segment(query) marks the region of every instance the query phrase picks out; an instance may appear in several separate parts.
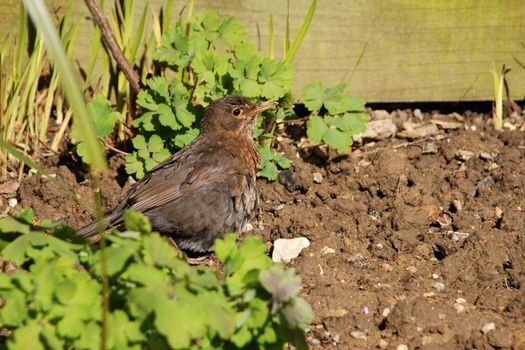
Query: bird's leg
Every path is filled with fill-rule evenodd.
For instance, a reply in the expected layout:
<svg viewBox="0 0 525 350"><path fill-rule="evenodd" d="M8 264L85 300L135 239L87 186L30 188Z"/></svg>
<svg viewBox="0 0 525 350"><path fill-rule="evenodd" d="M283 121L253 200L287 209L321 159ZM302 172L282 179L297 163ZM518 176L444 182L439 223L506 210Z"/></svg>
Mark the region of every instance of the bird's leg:
<svg viewBox="0 0 525 350"><path fill-rule="evenodd" d="M186 257L187 260L190 265L195 266L200 265L206 262L208 258L209 257L204 255L196 258L188 257L178 245L174 239L170 236L168 236L169 241L174 248L179 252L179 256L182 257Z"/></svg>

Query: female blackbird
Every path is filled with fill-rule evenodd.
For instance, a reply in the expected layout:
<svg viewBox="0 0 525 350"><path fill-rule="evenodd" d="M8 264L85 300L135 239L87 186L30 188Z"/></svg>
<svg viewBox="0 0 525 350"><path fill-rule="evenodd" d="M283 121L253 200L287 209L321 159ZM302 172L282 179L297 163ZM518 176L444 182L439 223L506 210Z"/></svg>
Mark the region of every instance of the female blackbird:
<svg viewBox="0 0 525 350"><path fill-rule="evenodd" d="M273 107L276 103L268 101L255 104L241 96L228 96L214 102L206 109L204 117L201 122L201 133L194 141L153 169L142 179L135 184L120 204L105 217L105 224L117 227L123 225L123 212L128 208L143 213L150 219L153 229L174 239L181 249L194 252L206 252L211 250L215 239L229 232L239 233L255 211L258 200L255 184L257 170L261 160L252 139L252 133L259 113ZM77 234L84 237L92 237L98 233L98 226L95 222L78 230Z"/></svg>

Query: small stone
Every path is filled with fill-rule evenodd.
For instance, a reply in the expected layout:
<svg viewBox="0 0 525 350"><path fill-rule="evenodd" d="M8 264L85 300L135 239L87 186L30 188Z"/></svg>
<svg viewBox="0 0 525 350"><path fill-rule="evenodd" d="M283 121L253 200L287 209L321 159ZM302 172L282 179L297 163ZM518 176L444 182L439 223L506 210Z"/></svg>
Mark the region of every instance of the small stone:
<svg viewBox="0 0 525 350"><path fill-rule="evenodd" d="M243 228L243 232L249 232L253 230L254 228L252 224L248 223L246 223Z"/></svg>
<svg viewBox="0 0 525 350"><path fill-rule="evenodd" d="M385 308L382 312L382 316L385 318L389 316L391 312L391 309L389 308Z"/></svg>
<svg viewBox="0 0 525 350"><path fill-rule="evenodd" d="M499 168L500 167L499 165L495 163L491 163L488 167L488 170L491 171Z"/></svg>
<svg viewBox="0 0 525 350"><path fill-rule="evenodd" d="M433 338L430 336L423 336L421 340L421 342L423 346L431 344L434 342Z"/></svg>
<svg viewBox="0 0 525 350"><path fill-rule="evenodd" d="M413 111L414 118L415 116L419 121L423 121L424 116L423 115L423 114L420 109L419 110L418 108Z"/></svg>
<svg viewBox="0 0 525 350"><path fill-rule="evenodd" d="M326 246L321 249L321 254L324 255L331 254L335 254L335 250L327 246Z"/></svg>
<svg viewBox="0 0 525 350"><path fill-rule="evenodd" d="M348 314L349 311L346 309L342 308L338 308L336 309L331 309L327 310L325 317L338 318L344 317L344 316Z"/></svg>
<svg viewBox="0 0 525 350"><path fill-rule="evenodd" d="M448 231L448 234L450 238L454 241L459 241L469 237L470 234L465 232Z"/></svg>
<svg viewBox="0 0 525 350"><path fill-rule="evenodd" d="M498 207L496 207L495 210L495 215L498 219L502 217L503 215L503 210Z"/></svg>
<svg viewBox="0 0 525 350"><path fill-rule="evenodd" d="M492 322L484 324L482 328L481 327L481 331L485 334L490 333L488 332L492 331L496 329L496 326L494 322Z"/></svg>
<svg viewBox="0 0 525 350"><path fill-rule="evenodd" d="M454 303L453 307L456 311L458 313L464 313L465 311L465 307L464 303L460 303L456 302L457 303Z"/></svg>
<svg viewBox="0 0 525 350"><path fill-rule="evenodd" d="M7 201L8 205L13 208L18 204L18 202L16 198L9 198Z"/></svg>
<svg viewBox="0 0 525 350"><path fill-rule="evenodd" d="M441 282L437 282L434 284L434 288L440 290L441 290L445 289L445 285Z"/></svg>
<svg viewBox="0 0 525 350"><path fill-rule="evenodd" d="M366 340L366 336L363 332L355 330L357 331L351 331L351 336L356 339Z"/></svg>
<svg viewBox="0 0 525 350"><path fill-rule="evenodd" d="M288 239L277 239L274 243L274 248L272 256L272 261L276 263L282 261L287 263L298 256L303 249L307 248L310 244L309 240L305 237L298 237L300 238Z"/></svg>
<svg viewBox="0 0 525 350"><path fill-rule="evenodd" d="M434 279L438 279L439 277L439 275L435 273L433 274L432 275L433 280Z"/></svg>
<svg viewBox="0 0 525 350"><path fill-rule="evenodd" d="M407 345L405 344L401 344L397 346L396 350L407 350L409 349Z"/></svg>
<svg viewBox="0 0 525 350"><path fill-rule="evenodd" d="M321 343L322 342L318 339L314 338L309 338L307 339L310 344L315 345L320 345Z"/></svg>
<svg viewBox="0 0 525 350"><path fill-rule="evenodd" d="M460 314L464 313L466 310L465 305L467 302L465 299L461 298L457 298L455 303L454 304L454 311L455 309L457 313Z"/></svg>
<svg viewBox="0 0 525 350"><path fill-rule="evenodd" d="M314 174L313 172L313 181L318 184L322 183L323 179L322 173L321 175L319 172L315 172Z"/></svg>
<svg viewBox="0 0 525 350"><path fill-rule="evenodd" d="M377 345L378 348L381 349L386 349L388 346L388 342L383 339L380 339Z"/></svg>
<svg viewBox="0 0 525 350"><path fill-rule="evenodd" d="M383 263L382 262L381 267L385 272L389 272L393 271L394 267L387 263Z"/></svg>
<svg viewBox="0 0 525 350"><path fill-rule="evenodd" d="M462 202L458 200L453 200L453 202L452 203L454 207L458 212L462 210Z"/></svg>
<svg viewBox="0 0 525 350"><path fill-rule="evenodd" d="M455 154L456 158L460 159L458 160L466 161L470 159L475 155L474 152L469 151L465 150L457 150Z"/></svg>
<svg viewBox="0 0 525 350"><path fill-rule="evenodd" d="M417 268L414 266L410 266L406 268L407 271L411 273L415 273L417 272Z"/></svg>
<svg viewBox="0 0 525 350"><path fill-rule="evenodd" d="M493 158L491 154L487 152L482 151L480 152L479 153L479 157L484 160L493 160Z"/></svg>
<svg viewBox="0 0 525 350"><path fill-rule="evenodd" d="M434 297L435 295L435 293L433 292L425 292L427 293L423 293L423 297L427 298Z"/></svg>

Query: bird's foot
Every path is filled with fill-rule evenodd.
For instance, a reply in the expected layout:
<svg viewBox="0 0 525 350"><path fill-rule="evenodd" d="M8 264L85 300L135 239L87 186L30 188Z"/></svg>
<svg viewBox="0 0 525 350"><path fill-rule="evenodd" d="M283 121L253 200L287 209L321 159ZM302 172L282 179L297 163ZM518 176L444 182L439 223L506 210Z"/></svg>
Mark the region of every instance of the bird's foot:
<svg viewBox="0 0 525 350"><path fill-rule="evenodd" d="M173 238L168 236L168 238L171 244L178 252L180 257L183 258L185 257L188 262L191 266L196 266L204 264L208 264L211 260L207 259L210 257L207 255L203 255L195 257L190 257L186 255L182 249L181 249Z"/></svg>

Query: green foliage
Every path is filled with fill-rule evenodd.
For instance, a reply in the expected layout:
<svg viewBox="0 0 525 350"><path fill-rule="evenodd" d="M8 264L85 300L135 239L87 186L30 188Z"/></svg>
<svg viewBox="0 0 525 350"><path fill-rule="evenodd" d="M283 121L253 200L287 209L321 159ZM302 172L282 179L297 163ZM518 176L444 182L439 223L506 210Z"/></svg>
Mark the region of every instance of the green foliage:
<svg viewBox="0 0 525 350"><path fill-rule="evenodd" d="M99 140L111 134L114 130L117 123L123 121L122 114L113 111L110 102L104 97L100 95L96 95L87 105L88 115L92 118L95 128L95 135ZM91 158L90 158L86 148L86 136L82 127L75 122L72 129L72 138L76 140L78 143L76 147L77 154L82 158L85 163L91 164ZM101 148L103 144L99 141L98 141Z"/></svg>
<svg viewBox="0 0 525 350"><path fill-rule="evenodd" d="M292 71L288 64L270 59L254 49L247 36L245 29L232 17L221 18L216 12L197 14L190 19L188 28L182 20L173 28L163 34L160 46L153 57L163 68L163 76L150 78L147 82L145 90L138 94L137 104L142 108L143 113L132 122L142 139L133 143L135 151L128 156L127 172L140 178L159 161L154 158L155 152L149 150L149 157L146 150L145 140L150 140L153 135L159 136L163 149L172 154L193 140L199 134L198 124L203 115L203 107L207 106L214 100L229 94L241 94L255 101L266 100L280 100L291 93ZM165 77L174 76L172 81Z"/></svg>
<svg viewBox="0 0 525 350"><path fill-rule="evenodd" d="M254 349L283 348L285 342L291 343L298 349L306 349L303 330L312 318L312 309L299 295L300 280L292 270L284 270L281 264L273 266L259 237L249 237L237 248L235 235L230 234L216 241L215 251L225 269L222 274L207 267L190 267L164 237L151 232L151 226L143 215L129 211L125 215L126 231L108 236L109 245L106 249L108 278L110 283L107 343L109 349ZM12 331L6 342L7 349L39 349L56 348L99 349L102 319L100 268L101 251L74 236L68 227L47 222L35 225L31 211L25 211L20 216L0 219L1 253L5 260L25 267L10 274L0 273L0 299L5 301L0 308L0 327ZM44 229L54 234L43 234Z"/></svg>
<svg viewBox="0 0 525 350"><path fill-rule="evenodd" d="M284 169L288 169L293 164L291 160L287 158L283 153L276 151L266 146L262 146L258 145L257 148L261 156L261 164L258 176L264 177L270 180L274 180L278 178L279 172L279 168Z"/></svg>
<svg viewBox="0 0 525 350"><path fill-rule="evenodd" d="M339 153L346 153L353 141L352 135L365 131L368 118L367 114L363 112L365 103L363 99L353 97L345 93L346 83L340 83L331 88L323 88L321 81L315 81L303 87L302 96L305 105L313 114L309 119L307 123L307 134L310 141L316 144L324 143L333 148Z"/></svg>
<svg viewBox="0 0 525 350"><path fill-rule="evenodd" d="M21 1L16 3L20 6L18 30L7 34L0 39L0 139L12 145L18 145L25 153L37 157L41 148L49 147L54 151L58 151L58 145L63 137L63 132L71 117L70 112L63 118L63 114L66 108L62 108L64 99L64 93L59 87L59 77L58 70L51 66L45 49L41 33L32 31L31 22ZM71 7L66 7L62 17L59 21L59 40L65 48L67 57L71 56L78 32L80 21L72 16ZM24 167L16 158L8 157L9 150L0 147L0 181L12 170L23 172ZM55 122L62 125L56 133L48 128Z"/></svg>

